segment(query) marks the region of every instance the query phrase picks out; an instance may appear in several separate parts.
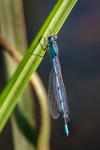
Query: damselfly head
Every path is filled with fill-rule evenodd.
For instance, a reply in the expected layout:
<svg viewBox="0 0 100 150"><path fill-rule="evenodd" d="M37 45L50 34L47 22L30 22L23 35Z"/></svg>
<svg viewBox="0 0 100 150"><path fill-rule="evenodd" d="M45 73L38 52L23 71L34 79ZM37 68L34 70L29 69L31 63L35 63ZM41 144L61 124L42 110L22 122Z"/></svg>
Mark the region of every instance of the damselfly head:
<svg viewBox="0 0 100 150"><path fill-rule="evenodd" d="M57 35L50 35L48 38L49 41L51 42L57 39Z"/></svg>

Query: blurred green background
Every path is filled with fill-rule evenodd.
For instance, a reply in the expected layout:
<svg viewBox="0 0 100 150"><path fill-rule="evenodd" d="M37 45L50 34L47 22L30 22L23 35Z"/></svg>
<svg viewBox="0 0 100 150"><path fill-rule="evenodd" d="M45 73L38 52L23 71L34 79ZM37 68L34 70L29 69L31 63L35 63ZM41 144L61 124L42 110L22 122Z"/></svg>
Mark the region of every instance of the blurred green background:
<svg viewBox="0 0 100 150"><path fill-rule="evenodd" d="M69 104L71 113L71 119L69 124L70 128L70 136L67 138L64 137L63 132L62 119L52 120L52 127L50 145L50 150L81 150L99 150L100 148L100 91L100 57L99 59L100 53L100 0L80 0L77 4L73 10L66 23L65 23L58 36L58 43L60 51L60 58L62 69L63 76L69 100ZM43 0L29 0L31 1L24 0L24 4L25 18L27 30L27 35L29 43L29 46L38 31L42 25L49 13L56 2L57 1ZM3 132L2 136L0 136L0 150L13 150L13 146L11 134L11 130L10 123L8 124ZM51 67L49 57L50 56L46 55L38 70L38 72L44 82L46 89L48 84L48 79ZM4 85L5 81L3 77L4 77L4 69L0 73L0 88L2 89ZM0 68L3 68L2 56L0 54Z"/></svg>

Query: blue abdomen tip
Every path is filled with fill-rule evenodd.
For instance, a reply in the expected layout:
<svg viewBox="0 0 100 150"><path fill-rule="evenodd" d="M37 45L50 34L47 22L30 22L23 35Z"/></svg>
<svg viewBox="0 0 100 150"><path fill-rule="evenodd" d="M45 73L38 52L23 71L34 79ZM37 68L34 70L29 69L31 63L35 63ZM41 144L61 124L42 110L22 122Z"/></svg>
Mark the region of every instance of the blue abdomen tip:
<svg viewBox="0 0 100 150"><path fill-rule="evenodd" d="M65 136L68 136L69 134L68 125L66 123L64 126L65 134Z"/></svg>

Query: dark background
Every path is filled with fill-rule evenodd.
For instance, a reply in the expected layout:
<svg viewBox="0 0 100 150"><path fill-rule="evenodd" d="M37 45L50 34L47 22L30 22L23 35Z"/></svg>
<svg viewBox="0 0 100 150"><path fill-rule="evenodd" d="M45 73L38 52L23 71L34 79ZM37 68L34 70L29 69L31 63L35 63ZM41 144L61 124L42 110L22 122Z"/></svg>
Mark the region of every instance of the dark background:
<svg viewBox="0 0 100 150"><path fill-rule="evenodd" d="M71 120L69 125L70 127L70 136L66 139L63 134L62 123L61 119L52 120L51 144L51 150L100 150L100 57L100 0L80 0L75 7L70 15L68 19L59 33L58 38L58 43L60 51L60 58L62 69L63 76L66 89L68 95L71 114ZM52 1L48 0L24 0L25 20L26 18L27 35L29 43L30 44L51 10L54 5L57 1L56 0ZM50 60L47 54L45 58L39 67L38 71L46 87L47 87L50 70ZM10 146L12 145L10 133L9 124L8 125L3 133L2 138L0 138L0 150L10 150L14 149ZM1 73L0 80L2 80L3 70ZM10 137L8 142L7 136ZM1 67L4 64L0 63ZM1 83L1 88L3 86ZM6 143L5 145L1 143Z"/></svg>

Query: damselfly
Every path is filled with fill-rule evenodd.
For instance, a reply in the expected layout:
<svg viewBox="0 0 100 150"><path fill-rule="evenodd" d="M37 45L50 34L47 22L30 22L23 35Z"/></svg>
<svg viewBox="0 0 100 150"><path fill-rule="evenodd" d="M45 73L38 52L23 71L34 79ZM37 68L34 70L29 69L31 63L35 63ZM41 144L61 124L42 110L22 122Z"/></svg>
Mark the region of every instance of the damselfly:
<svg viewBox="0 0 100 150"><path fill-rule="evenodd" d="M53 118L56 119L58 118L60 114L62 115L64 122L64 131L66 136L70 135L69 134L68 126L67 124L69 119L69 115L68 100L64 84L62 76L60 64L58 54L58 47L56 42L57 36L53 35L50 35L48 38L48 47L50 54L50 58L52 66L52 68L49 79L48 90L48 98L50 106L50 111Z"/></svg>
<svg viewBox="0 0 100 150"><path fill-rule="evenodd" d="M69 120L69 114L70 116L68 104L68 99L65 88L62 76L60 64L58 54L58 50L57 41L56 43L57 36L53 35L50 35L48 38L48 43L46 47L47 48L43 48L42 44L40 43L42 48L45 50L48 49L50 53L50 58L52 66L52 67L49 78L48 91L48 98L50 106L50 111L53 118L56 119L58 118L60 114L62 115L64 123L64 131L66 136L70 135L69 134L68 126L67 124ZM36 55L42 57L44 56ZM37 54L32 54L35 55Z"/></svg>

